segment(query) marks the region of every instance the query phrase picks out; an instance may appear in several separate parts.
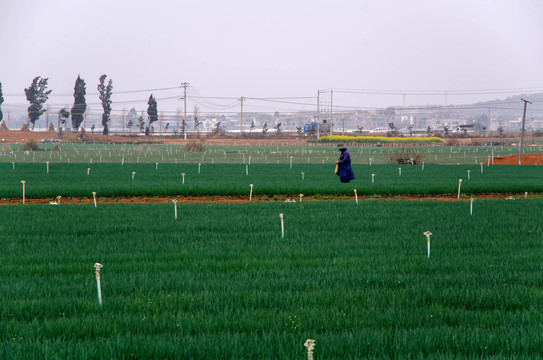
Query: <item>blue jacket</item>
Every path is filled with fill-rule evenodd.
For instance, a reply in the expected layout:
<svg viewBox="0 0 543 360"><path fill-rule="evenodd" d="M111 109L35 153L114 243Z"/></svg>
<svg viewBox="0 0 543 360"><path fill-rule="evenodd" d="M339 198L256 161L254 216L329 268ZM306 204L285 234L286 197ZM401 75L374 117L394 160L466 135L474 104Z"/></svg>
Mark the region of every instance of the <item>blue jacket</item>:
<svg viewBox="0 0 543 360"><path fill-rule="evenodd" d="M353 171L351 164L350 153L346 150L344 151L343 151L338 161L339 169L338 175L339 175L342 182L350 181L355 179Z"/></svg>

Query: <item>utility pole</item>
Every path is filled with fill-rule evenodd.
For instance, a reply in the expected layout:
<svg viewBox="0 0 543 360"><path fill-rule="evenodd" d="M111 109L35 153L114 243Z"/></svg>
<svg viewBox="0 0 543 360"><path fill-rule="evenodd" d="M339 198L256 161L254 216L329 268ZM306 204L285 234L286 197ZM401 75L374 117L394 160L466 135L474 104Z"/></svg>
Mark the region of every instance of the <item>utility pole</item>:
<svg viewBox="0 0 543 360"><path fill-rule="evenodd" d="M184 88L184 94L183 98L184 102L184 123L183 128L184 140L188 139L187 138L186 130L187 126L187 118L186 113L187 105L186 107L187 93L187 86L189 86L189 83L185 82L180 85Z"/></svg>
<svg viewBox="0 0 543 360"><path fill-rule="evenodd" d="M330 92L331 96L330 105L330 114L331 120L330 118L331 123L330 130L330 136L334 135L333 134L333 128L334 124L333 117L333 89L331 89Z"/></svg>
<svg viewBox="0 0 543 360"><path fill-rule="evenodd" d="M241 96L239 100L240 102L241 107L240 120L240 135L244 134L243 133L242 127L243 123L243 102L245 101L245 97Z"/></svg>
<svg viewBox="0 0 543 360"><path fill-rule="evenodd" d="M524 101L524 107L522 124L521 133L521 138L519 152L519 157L518 164L521 165L521 159L523 151L523 141L525 126L525 121L527 105L528 103L533 104L530 101L523 99L520 100Z"/></svg>
<svg viewBox="0 0 543 360"><path fill-rule="evenodd" d="M317 95L317 114L316 118L317 122L317 139L320 139L320 123L319 119L320 111L320 90L318 90Z"/></svg>

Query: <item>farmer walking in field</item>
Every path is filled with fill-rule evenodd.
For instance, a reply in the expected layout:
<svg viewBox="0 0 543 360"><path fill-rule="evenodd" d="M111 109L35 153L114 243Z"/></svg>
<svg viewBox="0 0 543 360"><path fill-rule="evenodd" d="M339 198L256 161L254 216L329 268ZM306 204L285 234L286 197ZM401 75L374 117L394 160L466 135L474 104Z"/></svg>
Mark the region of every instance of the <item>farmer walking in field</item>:
<svg viewBox="0 0 543 360"><path fill-rule="evenodd" d="M338 171L337 176L338 174L342 183L349 183L350 181L355 179L351 163L350 155L346 148L342 146L337 150L341 151L341 155L337 163L338 167Z"/></svg>

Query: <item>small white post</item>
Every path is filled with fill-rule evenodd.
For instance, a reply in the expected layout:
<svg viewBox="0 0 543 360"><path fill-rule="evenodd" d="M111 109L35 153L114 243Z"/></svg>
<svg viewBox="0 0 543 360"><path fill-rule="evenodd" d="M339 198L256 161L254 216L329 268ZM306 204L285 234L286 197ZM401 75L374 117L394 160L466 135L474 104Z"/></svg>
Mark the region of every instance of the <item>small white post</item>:
<svg viewBox="0 0 543 360"><path fill-rule="evenodd" d="M132 180L134 180L135 174L137 172L132 172Z"/></svg>
<svg viewBox="0 0 543 360"><path fill-rule="evenodd" d="M459 199L460 198L460 194L461 188L462 179L459 179L458 194L457 198Z"/></svg>
<svg viewBox="0 0 543 360"><path fill-rule="evenodd" d="M399 167L399 176L401 176L401 167Z"/></svg>
<svg viewBox="0 0 543 360"><path fill-rule="evenodd" d="M293 157L291 155L290 157L290 170L292 170L292 161Z"/></svg>
<svg viewBox="0 0 543 360"><path fill-rule="evenodd" d="M493 165L494 163L494 150L492 147L491 152L491 161Z"/></svg>
<svg viewBox="0 0 543 360"><path fill-rule="evenodd" d="M124 153L122 156L121 164L124 165Z"/></svg>
<svg viewBox="0 0 543 360"><path fill-rule="evenodd" d="M491 156L488 156L488 159L487 166L489 166L491 161Z"/></svg>
<svg viewBox="0 0 543 360"><path fill-rule="evenodd" d="M372 183L373 185L374 181L375 174L371 174L372 178Z"/></svg>
<svg viewBox="0 0 543 360"><path fill-rule="evenodd" d="M424 161L422 164L422 171L424 171Z"/></svg>
<svg viewBox="0 0 543 360"><path fill-rule="evenodd" d="M284 222L283 213L280 213L279 216L281 220L281 230L282 238L284 238Z"/></svg>
<svg viewBox="0 0 543 360"><path fill-rule="evenodd" d="M158 162L154 164L156 164L156 170L158 170L158 165L159 163Z"/></svg>
<svg viewBox="0 0 543 360"><path fill-rule="evenodd" d="M298 201L302 202L302 199L304 195L303 194L299 194L299 198L300 200Z"/></svg>
<svg viewBox="0 0 543 360"><path fill-rule="evenodd" d="M15 162L12 162L12 165L14 171L15 169Z"/></svg>
<svg viewBox="0 0 543 360"><path fill-rule="evenodd" d="M21 182L23 186L23 204L25 204L25 186L26 182L27 181L23 180Z"/></svg>
<svg viewBox="0 0 543 360"><path fill-rule="evenodd" d="M200 174L201 164L200 162L198 165L198 174Z"/></svg>
<svg viewBox="0 0 543 360"><path fill-rule="evenodd" d="M313 350L315 346L315 340L311 339L307 339L304 345L307 349L308 360L313 360Z"/></svg>
<svg viewBox="0 0 543 360"><path fill-rule="evenodd" d="M373 165L372 164L372 159L370 156L369 161L369 166Z"/></svg>
<svg viewBox="0 0 543 360"><path fill-rule="evenodd" d="M480 163L481 169L481 173L483 173L483 163L482 162Z"/></svg>
<svg viewBox="0 0 543 360"><path fill-rule="evenodd" d="M470 170L467 170L467 177L469 181L470 179Z"/></svg>
<svg viewBox="0 0 543 360"><path fill-rule="evenodd" d="M251 163L251 156L249 156L248 159L248 165L252 164Z"/></svg>
<svg viewBox="0 0 543 360"><path fill-rule="evenodd" d="M102 309L102 297L101 290L100 275L100 271L103 266L103 265L99 263L95 263L94 265L96 273L97 286L98 294L98 300L100 307L101 311Z"/></svg>
<svg viewBox="0 0 543 360"><path fill-rule="evenodd" d="M303 181L304 179L304 172L301 172L301 177Z"/></svg>
<svg viewBox="0 0 543 360"><path fill-rule="evenodd" d="M49 174L49 165L50 161L46 161L47 169L47 174Z"/></svg>
<svg viewBox="0 0 543 360"><path fill-rule="evenodd" d="M250 184L250 196L249 201L253 200L252 199L253 185L254 184Z"/></svg>
<svg viewBox="0 0 543 360"><path fill-rule="evenodd" d="M473 204L474 198L470 198L470 216L472 215L473 211Z"/></svg>
<svg viewBox="0 0 543 360"><path fill-rule="evenodd" d="M60 202L61 196L57 196L57 203L60 204Z"/></svg>
<svg viewBox="0 0 543 360"><path fill-rule="evenodd" d="M173 199L172 201L174 205L174 219L177 220L177 204L178 200L177 199Z"/></svg>
<svg viewBox="0 0 543 360"><path fill-rule="evenodd" d="M427 256L429 259L430 255L430 235L432 235L433 234L429 231L427 231L423 233L426 236L427 240Z"/></svg>
<svg viewBox="0 0 543 360"><path fill-rule="evenodd" d="M248 176L248 165L246 165L246 176Z"/></svg>
<svg viewBox="0 0 543 360"><path fill-rule="evenodd" d="M185 180L185 173L180 174L182 175L182 183L184 186Z"/></svg>
<svg viewBox="0 0 543 360"><path fill-rule="evenodd" d="M92 192L93 196L93 200L95 208L97 208L96 192Z"/></svg>

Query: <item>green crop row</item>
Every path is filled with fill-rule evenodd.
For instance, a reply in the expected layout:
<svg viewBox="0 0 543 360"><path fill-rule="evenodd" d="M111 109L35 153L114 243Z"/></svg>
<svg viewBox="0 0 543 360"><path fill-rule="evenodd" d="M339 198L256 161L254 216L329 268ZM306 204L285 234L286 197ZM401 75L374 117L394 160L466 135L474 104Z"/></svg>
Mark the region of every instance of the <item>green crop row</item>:
<svg viewBox="0 0 543 360"><path fill-rule="evenodd" d="M63 144L59 145L47 144L40 145L40 151L19 151L19 145L6 145L0 149L0 162L33 163L43 163L47 161L58 163L151 163L232 163L255 164L283 164L291 162L301 164L319 164L333 162L340 156L334 144L310 144L303 146L228 146L206 145L204 142L205 152L186 152L184 146L164 145ZM382 147L360 144L349 147L353 164L389 164L395 154L408 152L410 157L416 156L419 163L434 164L476 164L487 161L492 157L506 156L518 154L518 147L512 146L444 146L440 145L422 146L392 146ZM524 146L524 154L543 153L542 146Z"/></svg>
<svg viewBox="0 0 543 360"><path fill-rule="evenodd" d="M74 358L301 359L307 356L303 344L307 338L316 339L315 359L385 359L398 358L451 359L455 358L538 359L543 351L543 279L541 274L543 253L541 218L542 199L507 201L475 201L471 217L468 202L359 202L236 204L178 204L178 220L174 219L174 205L71 205L0 206L0 291L3 297L0 312L0 358ZM98 306L94 262L104 264L101 274L103 310ZM431 231L431 257L427 257L426 231ZM279 214L284 214L284 235L282 239Z"/></svg>
<svg viewBox="0 0 543 360"><path fill-rule="evenodd" d="M253 195L264 195L268 196L283 195L295 196L301 193L307 195L353 195L355 188L360 195L420 195L457 194L459 179L463 179L460 192L465 196L477 194L500 193L522 194L543 192L543 168L539 166L529 166L425 165L367 165L354 165L355 180L348 184L340 183L339 178L333 174L334 164L293 164L291 169L289 164L256 164L248 166L241 164L187 164L81 164L49 163L49 175L46 164L16 164L13 169L12 164L0 163L0 198L22 199L22 181L25 180L25 198L80 197L91 197L94 191L98 197L137 196L249 196L250 184L253 184Z"/></svg>

